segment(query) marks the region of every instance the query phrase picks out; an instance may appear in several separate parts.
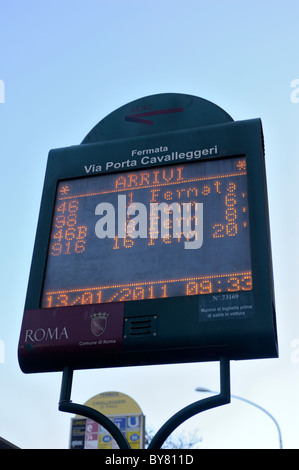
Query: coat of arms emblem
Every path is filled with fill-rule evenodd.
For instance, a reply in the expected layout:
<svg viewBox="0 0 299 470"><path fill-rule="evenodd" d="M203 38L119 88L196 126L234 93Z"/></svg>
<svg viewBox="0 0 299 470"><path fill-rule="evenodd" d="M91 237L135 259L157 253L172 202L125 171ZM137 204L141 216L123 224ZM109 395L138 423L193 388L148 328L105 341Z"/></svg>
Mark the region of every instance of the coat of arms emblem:
<svg viewBox="0 0 299 470"><path fill-rule="evenodd" d="M92 333L96 336L100 336L101 335L105 332L107 325L107 321L109 314L110 313L104 313L98 312L100 313L94 313L90 316L91 320L91 329Z"/></svg>

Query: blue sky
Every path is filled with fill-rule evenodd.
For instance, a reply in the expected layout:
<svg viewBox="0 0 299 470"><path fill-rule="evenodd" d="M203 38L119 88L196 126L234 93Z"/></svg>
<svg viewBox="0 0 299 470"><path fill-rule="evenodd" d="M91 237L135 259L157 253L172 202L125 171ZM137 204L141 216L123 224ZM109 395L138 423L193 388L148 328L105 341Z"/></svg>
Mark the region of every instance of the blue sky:
<svg viewBox="0 0 299 470"><path fill-rule="evenodd" d="M5 344L5 360L0 365L0 435L24 448L67 448L71 415L58 412L61 373L25 375L19 369L16 355L47 157L49 149L78 144L98 121L117 108L137 98L158 93L184 93L202 97L215 103L237 120L261 117L264 129L280 355L279 360L244 361L231 364L232 393L249 399L263 406L274 415L281 427L285 448L297 448L299 432L299 363L295 348L299 334L297 287L298 283L297 214L298 196L299 104L291 101L291 82L299 77L298 32L299 3L295 0L227 0L164 0L148 2L141 0L0 0L0 79L5 83L5 102L0 104L1 217L0 234L0 340ZM174 412L200 398L194 390L197 385L214 389L218 387L218 364L195 364L138 368L80 371L75 372L72 400L83 403L96 394L111 390L126 393L137 401L145 413L148 425L156 429ZM249 405L234 401L231 405L207 412L181 426L185 429L197 429L202 437L201 448L276 448L278 444L276 429L267 416Z"/></svg>

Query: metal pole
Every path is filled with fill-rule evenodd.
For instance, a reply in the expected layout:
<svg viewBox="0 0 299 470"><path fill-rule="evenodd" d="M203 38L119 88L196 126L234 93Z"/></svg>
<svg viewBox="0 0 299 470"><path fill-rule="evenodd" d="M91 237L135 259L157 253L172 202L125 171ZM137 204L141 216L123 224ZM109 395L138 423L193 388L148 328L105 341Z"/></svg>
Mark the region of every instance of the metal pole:
<svg viewBox="0 0 299 470"><path fill-rule="evenodd" d="M231 395L233 399L234 398L243 401L259 409L264 412L267 416L269 416L276 426L278 433L279 441L279 445L280 449L283 449L282 438L280 427L276 419L265 409L259 405L247 399L235 395Z"/></svg>
<svg viewBox="0 0 299 470"><path fill-rule="evenodd" d="M235 395L231 395L231 397L240 400L249 404L257 408L265 413L274 423L276 427L278 432L279 442L279 448L283 450L282 437L281 430L279 425L277 421L271 413L269 412L264 408L254 402L251 401L242 397ZM197 386L196 391L203 392L211 393L215 393L215 392L205 388L198 387Z"/></svg>

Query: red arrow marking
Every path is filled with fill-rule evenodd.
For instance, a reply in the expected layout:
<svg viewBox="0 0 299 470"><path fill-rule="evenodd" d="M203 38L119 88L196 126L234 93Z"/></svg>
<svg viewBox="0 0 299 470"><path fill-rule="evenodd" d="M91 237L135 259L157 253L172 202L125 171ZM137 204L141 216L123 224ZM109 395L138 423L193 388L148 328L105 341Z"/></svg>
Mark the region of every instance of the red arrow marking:
<svg viewBox="0 0 299 470"><path fill-rule="evenodd" d="M142 119L143 117L159 115L164 114L170 114L174 113L183 112L184 108L180 107L182 108L174 108L161 110L151 111L140 113L133 114L129 116L125 116L125 120L127 121L140 123L149 125L153 125L153 121L151 120L146 119Z"/></svg>

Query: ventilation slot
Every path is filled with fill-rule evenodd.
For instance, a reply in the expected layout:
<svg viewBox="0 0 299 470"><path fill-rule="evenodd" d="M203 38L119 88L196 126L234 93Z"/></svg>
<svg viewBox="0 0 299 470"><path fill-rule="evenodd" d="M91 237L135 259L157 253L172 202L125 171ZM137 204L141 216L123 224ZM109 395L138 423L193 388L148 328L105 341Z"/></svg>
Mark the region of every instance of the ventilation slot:
<svg viewBox="0 0 299 470"><path fill-rule="evenodd" d="M141 317L135 317L125 318L124 334L124 338L133 337L151 336L155 336L157 332L156 331L156 324L157 316L143 316Z"/></svg>

